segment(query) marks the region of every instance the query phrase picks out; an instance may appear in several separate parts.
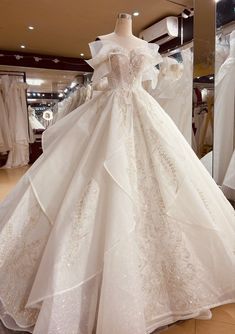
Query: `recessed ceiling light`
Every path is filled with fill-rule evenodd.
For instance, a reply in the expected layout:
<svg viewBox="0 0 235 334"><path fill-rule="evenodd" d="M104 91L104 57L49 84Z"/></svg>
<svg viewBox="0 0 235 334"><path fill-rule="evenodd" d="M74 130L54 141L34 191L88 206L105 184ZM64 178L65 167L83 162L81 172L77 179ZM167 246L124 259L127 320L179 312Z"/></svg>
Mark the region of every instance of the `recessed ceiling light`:
<svg viewBox="0 0 235 334"><path fill-rule="evenodd" d="M135 11L135 13L134 11L132 15L137 17L138 16L141 14L137 11Z"/></svg>
<svg viewBox="0 0 235 334"><path fill-rule="evenodd" d="M34 30L34 27L32 26L28 26L29 31L30 30Z"/></svg>
<svg viewBox="0 0 235 334"><path fill-rule="evenodd" d="M84 53L80 53L80 56L83 57L84 55Z"/></svg>
<svg viewBox="0 0 235 334"><path fill-rule="evenodd" d="M24 45L19 46L23 49L27 47Z"/></svg>

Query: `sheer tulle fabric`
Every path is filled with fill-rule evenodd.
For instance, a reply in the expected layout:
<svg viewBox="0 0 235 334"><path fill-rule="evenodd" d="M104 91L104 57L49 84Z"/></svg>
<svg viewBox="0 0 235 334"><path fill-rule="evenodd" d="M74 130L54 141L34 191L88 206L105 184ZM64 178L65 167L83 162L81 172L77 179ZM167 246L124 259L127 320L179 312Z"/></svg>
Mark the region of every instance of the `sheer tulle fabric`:
<svg viewBox="0 0 235 334"><path fill-rule="evenodd" d="M44 153L30 169L16 188L1 206L0 218L4 242L11 250L1 252L2 269L0 273L0 283L11 277L11 290L5 289L4 284L0 285L0 293L3 309L2 318L6 325L13 326L9 319L22 328L31 328L35 324L33 333L66 334L111 334L146 333L177 320L197 316L211 307L235 300L235 216L232 208L186 142L174 124L157 103L142 87L143 74L160 58L151 48L141 49L124 52L122 48L107 48L105 43L92 64L99 72L102 61L108 69L109 89L99 94L46 131L43 140ZM27 275L19 281L17 275L18 266ZM22 250L19 264L17 258L13 252L15 248ZM16 292L18 303L11 295L11 291ZM31 249L32 259L28 259L27 249ZM93 73L100 78L105 77L100 73Z"/></svg>

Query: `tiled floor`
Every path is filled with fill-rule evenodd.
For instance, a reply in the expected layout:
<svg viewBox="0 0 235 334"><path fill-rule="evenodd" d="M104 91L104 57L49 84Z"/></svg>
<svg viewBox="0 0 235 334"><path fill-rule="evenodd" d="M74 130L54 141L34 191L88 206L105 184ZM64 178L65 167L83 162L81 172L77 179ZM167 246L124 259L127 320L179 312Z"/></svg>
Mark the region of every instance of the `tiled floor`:
<svg viewBox="0 0 235 334"><path fill-rule="evenodd" d="M235 334L235 304L231 304L216 308L212 310L213 316L211 320L191 320L180 322L176 324L171 326L168 330L164 331L163 334ZM25 167L17 169L7 170L0 169L0 201L6 196L23 174L27 171L28 167ZM17 333L5 329L0 325L0 334L10 334ZM22 334L25 332L19 332Z"/></svg>

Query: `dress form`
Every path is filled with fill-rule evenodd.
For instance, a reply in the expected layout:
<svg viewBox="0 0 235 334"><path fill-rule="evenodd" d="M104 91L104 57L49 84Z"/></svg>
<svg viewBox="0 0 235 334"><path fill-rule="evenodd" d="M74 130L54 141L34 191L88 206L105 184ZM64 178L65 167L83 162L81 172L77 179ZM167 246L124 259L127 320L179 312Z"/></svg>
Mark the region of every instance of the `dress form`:
<svg viewBox="0 0 235 334"><path fill-rule="evenodd" d="M99 36L98 38L102 40L106 39L119 44L128 50L138 47L144 44L146 44L146 42L141 39L134 36L132 32L132 16L129 14L123 13L119 13L117 18L115 27L114 32L106 35Z"/></svg>

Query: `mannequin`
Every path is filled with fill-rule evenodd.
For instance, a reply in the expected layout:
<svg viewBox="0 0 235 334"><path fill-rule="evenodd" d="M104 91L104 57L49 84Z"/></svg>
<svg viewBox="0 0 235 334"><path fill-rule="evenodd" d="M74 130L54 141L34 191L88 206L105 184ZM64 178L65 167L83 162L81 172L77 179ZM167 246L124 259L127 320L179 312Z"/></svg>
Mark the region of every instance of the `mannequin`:
<svg viewBox="0 0 235 334"><path fill-rule="evenodd" d="M106 35L99 36L97 37L101 40L106 39L114 42L119 44L121 46L130 51L131 50L144 44L146 44L146 42L141 39L134 36L132 32L132 16L129 14L123 13L119 13L117 18L115 27L114 32Z"/></svg>

